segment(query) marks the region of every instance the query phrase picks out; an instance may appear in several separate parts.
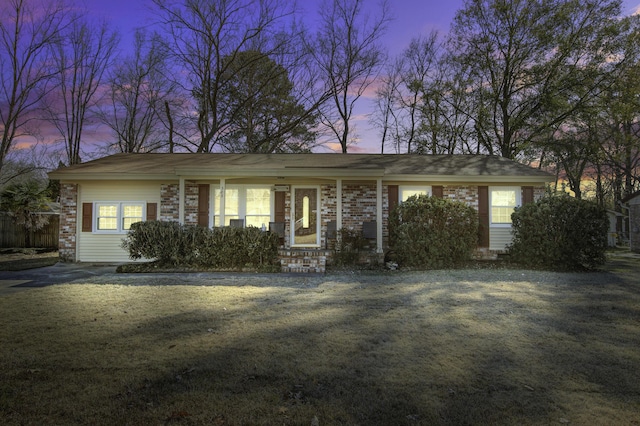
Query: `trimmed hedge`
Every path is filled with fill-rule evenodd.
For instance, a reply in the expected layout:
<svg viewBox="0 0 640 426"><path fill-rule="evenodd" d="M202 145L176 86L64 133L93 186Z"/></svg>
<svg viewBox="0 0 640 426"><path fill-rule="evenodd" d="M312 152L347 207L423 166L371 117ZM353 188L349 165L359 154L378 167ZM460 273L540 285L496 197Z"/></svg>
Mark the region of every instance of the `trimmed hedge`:
<svg viewBox="0 0 640 426"><path fill-rule="evenodd" d="M154 221L147 221L133 224L122 244L123 248L129 252L129 257L134 260L144 258L152 260L162 266L179 266L200 267L210 269L241 269L247 267L262 269L271 269L277 264L278 254L278 236L270 232L265 232L256 227L238 228L225 227L211 229L180 224L176 222Z"/></svg>
<svg viewBox="0 0 640 426"><path fill-rule="evenodd" d="M454 266L470 259L478 241L478 218L476 210L462 202L430 196L421 195L411 197L399 205L391 212L389 221L390 247L395 254L398 264L404 266L427 268L440 268Z"/></svg>
<svg viewBox="0 0 640 426"><path fill-rule="evenodd" d="M605 253L607 246L608 219L605 209L600 207L594 202L575 198L565 194L549 195L534 203L530 203L516 209L512 215L512 228L514 236L508 251L513 261L531 267L558 270L576 270L593 269L603 264L606 260Z"/></svg>

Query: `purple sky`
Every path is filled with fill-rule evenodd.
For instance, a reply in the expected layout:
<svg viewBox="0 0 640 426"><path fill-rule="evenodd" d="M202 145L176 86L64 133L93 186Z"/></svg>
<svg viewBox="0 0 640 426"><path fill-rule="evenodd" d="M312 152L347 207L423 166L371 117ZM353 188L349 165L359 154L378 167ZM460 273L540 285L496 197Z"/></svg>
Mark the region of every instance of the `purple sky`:
<svg viewBox="0 0 640 426"><path fill-rule="evenodd" d="M464 0L391 0L390 4L394 19L390 24L384 40L391 57L400 53L409 43L411 39L436 29L444 33L448 32L451 23L456 12L464 4ZM126 40L131 38L134 28L147 25L151 22L149 0L80 0L79 3L83 5L98 18L106 19L119 29L123 42L122 48L126 49ZM357 118L354 123L360 140L349 152L379 152L379 139L376 129L371 128L366 116L372 109L372 99L361 98L358 104ZM309 25L313 25L317 8L323 0L298 0L307 17ZM628 15L640 9L640 0L623 0L623 12ZM377 1L369 0L374 5Z"/></svg>

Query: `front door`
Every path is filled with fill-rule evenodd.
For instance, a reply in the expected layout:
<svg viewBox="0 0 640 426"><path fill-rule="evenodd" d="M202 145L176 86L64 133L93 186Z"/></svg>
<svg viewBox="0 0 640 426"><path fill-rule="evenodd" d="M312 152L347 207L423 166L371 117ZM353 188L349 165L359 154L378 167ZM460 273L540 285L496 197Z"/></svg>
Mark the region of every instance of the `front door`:
<svg viewBox="0 0 640 426"><path fill-rule="evenodd" d="M293 237L292 246L301 246L316 247L320 245L319 238L320 234L319 227L320 221L319 214L320 210L319 205L319 188L315 187L297 187L293 189L293 210L292 208Z"/></svg>

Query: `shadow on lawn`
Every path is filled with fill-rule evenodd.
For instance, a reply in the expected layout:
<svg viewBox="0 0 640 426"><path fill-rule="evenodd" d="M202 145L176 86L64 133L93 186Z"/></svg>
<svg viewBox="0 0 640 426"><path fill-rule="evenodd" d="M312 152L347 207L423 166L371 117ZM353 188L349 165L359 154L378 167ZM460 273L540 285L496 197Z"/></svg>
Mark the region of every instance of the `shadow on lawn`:
<svg viewBox="0 0 640 426"><path fill-rule="evenodd" d="M316 416L322 424L529 424L556 422L589 423L626 423L637 411L640 393L640 359L635 348L639 347L637 290L633 292L635 303L624 298L620 281L604 284L578 282L547 284L516 283L501 290L481 282L435 284L426 289L399 283L377 286L317 288L324 296L315 301L305 292L258 299L246 306L215 313L199 310L157 319L141 325L131 335L146 334L166 350L180 351L181 345L199 345L194 355L185 358L177 356L171 369L130 385L135 391L119 395L127 407L145 412L148 421L169 420L182 416L195 423L215 421L219 424L307 424ZM526 295L516 297L514 287ZM201 338L204 329L209 336Z"/></svg>
<svg viewBox="0 0 640 426"><path fill-rule="evenodd" d="M50 317L16 346L35 345L29 356L12 358L12 370L1 370L12 382L0 380L0 414L13 423L108 424L311 424L316 417L319 424L423 425L495 424L633 424L640 409L640 282L629 273L564 274L506 270L502 271L442 271L419 273L314 278L300 285L275 283L277 274L265 278L264 286L235 286L231 279L213 287L151 286L134 290L127 286L94 286L92 290L104 297L94 308L60 291L57 307L50 299L38 301ZM54 337L53 345L42 347L36 343L43 335ZM68 400L57 399L56 383ZM43 290L48 295L58 294L56 286ZM36 405L32 394L43 396ZM22 418L22 410L36 413ZM68 348L55 342L70 341Z"/></svg>

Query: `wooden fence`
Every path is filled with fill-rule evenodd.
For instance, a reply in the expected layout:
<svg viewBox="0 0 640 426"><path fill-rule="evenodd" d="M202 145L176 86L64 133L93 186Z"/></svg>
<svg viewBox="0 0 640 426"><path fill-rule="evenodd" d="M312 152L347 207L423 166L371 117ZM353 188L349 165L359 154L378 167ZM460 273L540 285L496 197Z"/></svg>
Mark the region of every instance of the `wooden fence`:
<svg viewBox="0 0 640 426"><path fill-rule="evenodd" d="M45 248L58 249L59 225L59 216L56 214L52 214L48 225L37 231L29 230L29 247L27 247L26 240L26 232L22 226L16 226L12 217L5 213L0 212L0 248Z"/></svg>

